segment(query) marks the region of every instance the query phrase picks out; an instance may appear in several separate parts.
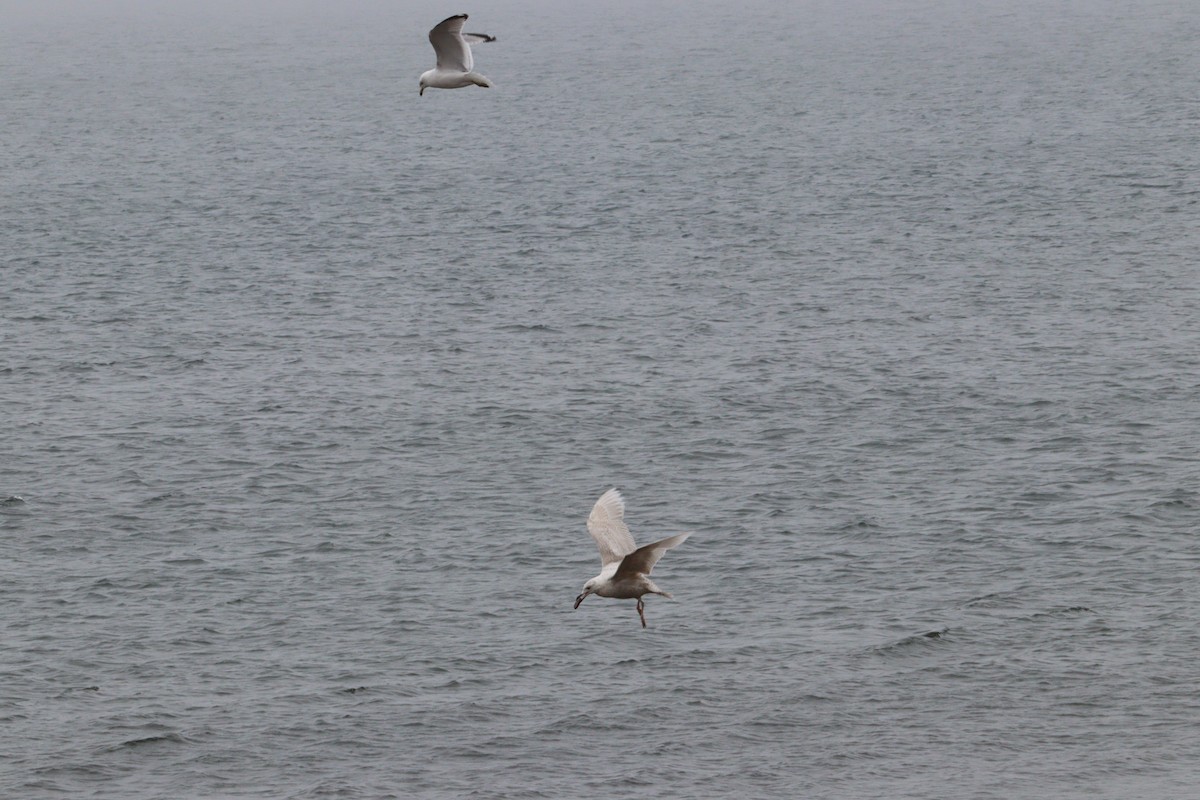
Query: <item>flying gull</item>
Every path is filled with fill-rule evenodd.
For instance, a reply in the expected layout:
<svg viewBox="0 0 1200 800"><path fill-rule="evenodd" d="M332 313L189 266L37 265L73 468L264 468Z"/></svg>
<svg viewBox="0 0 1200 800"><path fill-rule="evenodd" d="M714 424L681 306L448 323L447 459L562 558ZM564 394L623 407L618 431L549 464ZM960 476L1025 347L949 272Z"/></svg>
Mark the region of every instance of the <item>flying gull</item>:
<svg viewBox="0 0 1200 800"><path fill-rule="evenodd" d="M575 602L576 609L589 594L621 599L637 598L637 608L642 626L646 628L643 595L649 593L657 594L670 598L670 594L660 589L648 576L665 551L682 543L690 534L684 533L669 537L638 548L623 520L624 501L617 489L613 488L604 493L595 504L587 520L587 526L598 547L602 562L602 569L599 575L587 581Z"/></svg>
<svg viewBox="0 0 1200 800"><path fill-rule="evenodd" d="M429 39L436 53L436 67L423 73L420 77L420 96L428 88L450 89L476 85L490 89L494 85L483 75L473 71L473 60L470 44L495 41L495 37L486 34L462 33L463 26L468 17L466 13L447 18L430 30Z"/></svg>

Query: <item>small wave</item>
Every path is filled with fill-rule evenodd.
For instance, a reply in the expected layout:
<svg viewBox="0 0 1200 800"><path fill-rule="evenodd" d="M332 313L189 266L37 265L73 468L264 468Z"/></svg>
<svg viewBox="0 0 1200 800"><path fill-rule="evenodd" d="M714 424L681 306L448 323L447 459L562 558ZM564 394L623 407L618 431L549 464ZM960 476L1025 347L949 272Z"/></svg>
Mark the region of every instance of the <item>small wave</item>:
<svg viewBox="0 0 1200 800"><path fill-rule="evenodd" d="M881 655L904 655L916 652L925 652L927 648L940 645L947 637L951 629L947 627L941 630L937 630L911 635L890 643L877 646L871 649L874 653Z"/></svg>
<svg viewBox="0 0 1200 800"><path fill-rule="evenodd" d="M512 333L532 332L541 333L558 333L559 331L554 327L544 324L537 323L535 324L513 324L500 326L499 330Z"/></svg>
<svg viewBox="0 0 1200 800"><path fill-rule="evenodd" d="M1067 616L1076 616L1086 614L1098 614L1094 610L1089 607L1081 605L1076 605L1051 609L1046 611L1036 612L1025 617L1025 621L1040 621Z"/></svg>
<svg viewBox="0 0 1200 800"><path fill-rule="evenodd" d="M1020 605L1024 602L1018 592L993 592L971 598L965 601L964 606L968 608L1009 608Z"/></svg>
<svg viewBox="0 0 1200 800"><path fill-rule="evenodd" d="M873 531L882 529L882 525L876 520L866 517L858 517L858 518L846 521L834 529L840 532L851 532L858 533L866 531Z"/></svg>
<svg viewBox="0 0 1200 800"><path fill-rule="evenodd" d="M188 743L188 740L180 734L172 732L164 734L141 737L124 741L110 750L117 751L126 748L132 748L163 743L183 744Z"/></svg>

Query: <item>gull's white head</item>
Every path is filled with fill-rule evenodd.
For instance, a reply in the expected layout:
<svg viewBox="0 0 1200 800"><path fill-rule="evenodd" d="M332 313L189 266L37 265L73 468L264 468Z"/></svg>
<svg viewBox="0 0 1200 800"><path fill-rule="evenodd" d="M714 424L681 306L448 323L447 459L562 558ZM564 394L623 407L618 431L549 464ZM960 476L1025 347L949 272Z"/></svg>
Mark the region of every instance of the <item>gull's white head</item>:
<svg viewBox="0 0 1200 800"><path fill-rule="evenodd" d="M421 74L419 81L419 96L423 96L423 92L430 86L428 79L436 70L429 70Z"/></svg>
<svg viewBox="0 0 1200 800"><path fill-rule="evenodd" d="M598 582L598 578L593 578L585 584L581 593L577 597L575 601L574 608L577 609L584 599L590 594L594 593L596 587Z"/></svg>

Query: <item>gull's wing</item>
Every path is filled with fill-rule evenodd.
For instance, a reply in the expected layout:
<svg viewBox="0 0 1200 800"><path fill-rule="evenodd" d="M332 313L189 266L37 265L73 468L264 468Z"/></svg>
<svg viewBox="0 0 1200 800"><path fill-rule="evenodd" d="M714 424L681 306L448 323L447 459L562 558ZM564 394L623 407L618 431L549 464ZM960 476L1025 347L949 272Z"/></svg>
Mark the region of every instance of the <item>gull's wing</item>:
<svg viewBox="0 0 1200 800"><path fill-rule="evenodd" d="M430 30L429 38L437 57L436 66L439 70L470 72L473 65L471 51L462 33L463 26L468 17L466 13L447 18Z"/></svg>
<svg viewBox="0 0 1200 800"><path fill-rule="evenodd" d="M680 544L689 537L691 533L682 533L644 546L632 552L623 559L612 579L616 581L626 577L630 577L638 573L650 574L655 565L666 551Z"/></svg>
<svg viewBox="0 0 1200 800"><path fill-rule="evenodd" d="M471 44L496 41L496 37L491 35L476 33L463 33L462 36L465 41L469 44Z"/></svg>
<svg viewBox="0 0 1200 800"><path fill-rule="evenodd" d="M588 531L596 542L604 566L614 562L619 562L627 555L636 551L636 545L627 527L623 521L624 502L619 492L615 488L607 491L598 499L587 520Z"/></svg>

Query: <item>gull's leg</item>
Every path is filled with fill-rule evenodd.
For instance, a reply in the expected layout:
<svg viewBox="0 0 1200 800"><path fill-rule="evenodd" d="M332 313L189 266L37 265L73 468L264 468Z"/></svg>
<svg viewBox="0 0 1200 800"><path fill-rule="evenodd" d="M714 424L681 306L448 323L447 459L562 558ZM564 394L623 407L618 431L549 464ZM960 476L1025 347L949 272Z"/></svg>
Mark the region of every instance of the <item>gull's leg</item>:
<svg viewBox="0 0 1200 800"><path fill-rule="evenodd" d="M637 608L643 629L647 627L647 625L644 614L644 601L640 596L637 601Z"/></svg>

